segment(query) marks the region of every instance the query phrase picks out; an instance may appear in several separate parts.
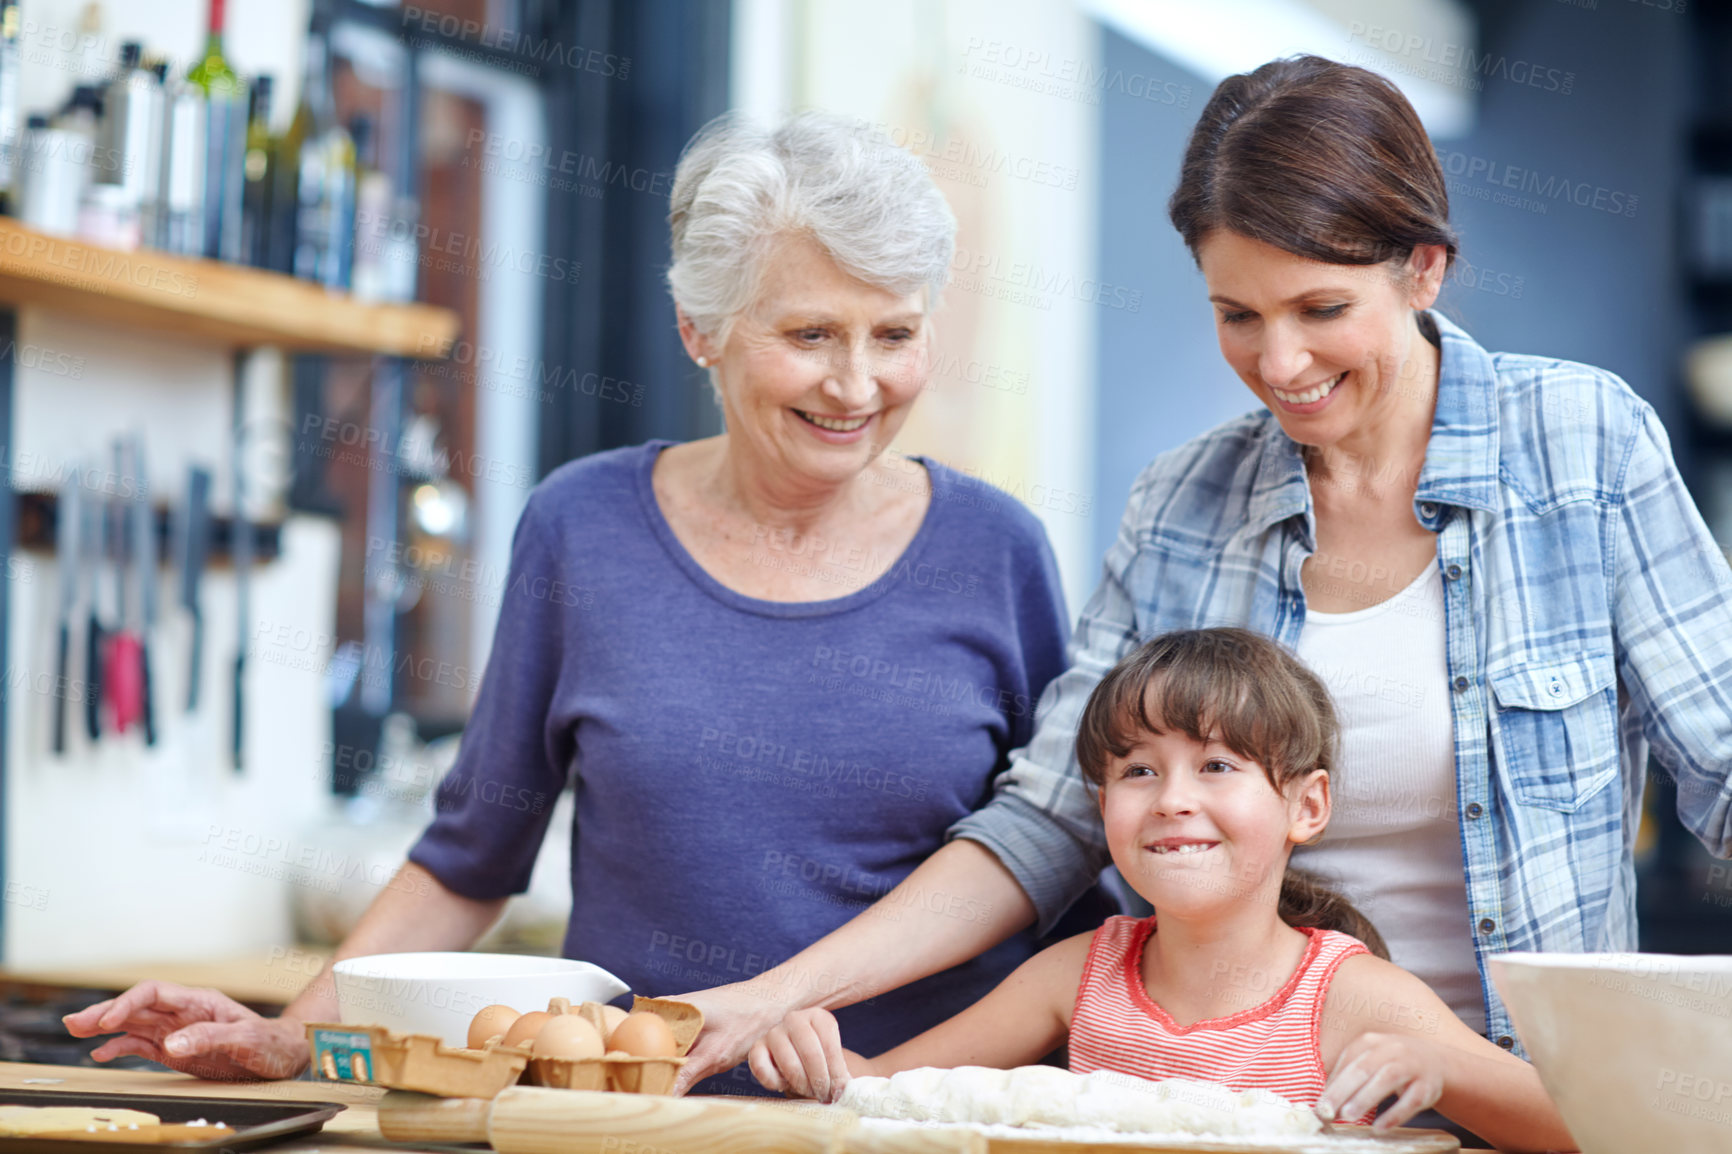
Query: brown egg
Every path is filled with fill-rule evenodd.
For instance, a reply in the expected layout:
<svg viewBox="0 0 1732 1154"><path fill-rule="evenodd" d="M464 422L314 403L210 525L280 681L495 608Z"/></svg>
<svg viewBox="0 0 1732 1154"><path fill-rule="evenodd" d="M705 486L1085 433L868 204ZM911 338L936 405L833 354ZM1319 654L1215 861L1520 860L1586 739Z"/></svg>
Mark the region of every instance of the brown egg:
<svg viewBox="0 0 1732 1154"><path fill-rule="evenodd" d="M636 1012L628 1015L614 1030L608 1041L609 1048L623 1050L636 1057L652 1058L677 1056L678 1047L670 1027L660 1016L649 1012Z"/></svg>
<svg viewBox="0 0 1732 1154"><path fill-rule="evenodd" d="M603 1034L610 1039L613 1033L628 1015L627 1011L611 1005L601 1005L600 1010L603 1021Z"/></svg>
<svg viewBox="0 0 1732 1154"><path fill-rule="evenodd" d="M593 1025L581 1016L573 1014L556 1015L543 1026L536 1035L531 1049L536 1058L575 1059L600 1058L604 1052L602 1039Z"/></svg>
<svg viewBox="0 0 1732 1154"><path fill-rule="evenodd" d="M605 1052L605 1057L611 1059L628 1059L633 1056L623 1050L611 1049Z"/></svg>
<svg viewBox="0 0 1732 1154"><path fill-rule="evenodd" d="M522 1046L527 1048L544 1025L553 1017L544 1011L531 1011L517 1018L505 1035L504 1045L516 1047Z"/></svg>
<svg viewBox="0 0 1732 1154"><path fill-rule="evenodd" d="M481 1048L489 1038L507 1033L520 1016L513 1008L500 1004L486 1006L476 1014L468 1029L467 1043L470 1048Z"/></svg>

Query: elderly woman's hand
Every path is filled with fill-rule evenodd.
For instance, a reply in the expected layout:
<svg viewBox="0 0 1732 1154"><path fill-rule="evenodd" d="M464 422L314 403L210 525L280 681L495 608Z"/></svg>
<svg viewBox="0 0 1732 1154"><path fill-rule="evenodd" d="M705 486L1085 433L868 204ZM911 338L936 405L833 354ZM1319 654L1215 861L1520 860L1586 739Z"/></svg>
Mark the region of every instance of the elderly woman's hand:
<svg viewBox="0 0 1732 1154"><path fill-rule="evenodd" d="M776 995L774 988L757 981L747 981L677 996L678 1000L696 1005L704 1015L704 1027L681 1069L673 1091L677 1095L684 1095L700 1080L725 1071L745 1061L754 1043L779 1024L794 1006Z"/></svg>
<svg viewBox="0 0 1732 1154"><path fill-rule="evenodd" d="M117 996L63 1018L67 1031L77 1038L119 1032L91 1054L95 1061L108 1061L127 1054L138 1055L185 1073L216 1080L290 1079L306 1068L310 1059L303 1024L295 1018L266 1019L213 989L183 987L169 982L145 981Z"/></svg>

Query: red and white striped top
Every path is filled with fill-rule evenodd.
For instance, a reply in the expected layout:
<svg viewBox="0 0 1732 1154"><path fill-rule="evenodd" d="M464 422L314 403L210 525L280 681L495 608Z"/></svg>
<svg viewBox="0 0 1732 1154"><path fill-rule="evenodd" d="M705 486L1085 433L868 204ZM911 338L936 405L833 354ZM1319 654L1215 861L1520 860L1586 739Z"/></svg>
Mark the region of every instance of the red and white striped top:
<svg viewBox="0 0 1732 1154"><path fill-rule="evenodd" d="M1309 940L1301 961L1288 980L1263 1003L1235 1014L1180 1026L1149 995L1141 977L1141 959L1156 918L1110 917L1094 935L1077 996L1069 1037L1070 1070L1079 1074L1108 1069L1152 1080L1176 1078L1215 1082L1235 1090L1268 1089L1305 1108L1315 1105L1327 1082L1320 1049L1320 1024L1325 995L1339 965L1349 957L1370 951L1354 937L1335 931L1299 927ZM1373 1109L1360 1121L1369 1122L1376 1116Z"/></svg>

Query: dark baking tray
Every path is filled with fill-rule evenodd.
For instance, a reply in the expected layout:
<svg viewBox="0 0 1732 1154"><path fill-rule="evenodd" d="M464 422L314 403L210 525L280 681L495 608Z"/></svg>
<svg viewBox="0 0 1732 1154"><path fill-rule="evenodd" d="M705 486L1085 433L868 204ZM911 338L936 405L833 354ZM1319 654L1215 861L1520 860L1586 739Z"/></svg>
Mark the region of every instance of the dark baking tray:
<svg viewBox="0 0 1732 1154"><path fill-rule="evenodd" d="M341 1104L240 1098L0 1089L0 1105L45 1106L78 1106L137 1109L157 1115L163 1123L185 1123L201 1118L225 1122L234 1129L206 1140L167 1141L158 1143L104 1142L97 1138L79 1139L0 1135L0 1154L141 1154L160 1149L213 1152L249 1149L289 1137L316 1132L344 1108Z"/></svg>

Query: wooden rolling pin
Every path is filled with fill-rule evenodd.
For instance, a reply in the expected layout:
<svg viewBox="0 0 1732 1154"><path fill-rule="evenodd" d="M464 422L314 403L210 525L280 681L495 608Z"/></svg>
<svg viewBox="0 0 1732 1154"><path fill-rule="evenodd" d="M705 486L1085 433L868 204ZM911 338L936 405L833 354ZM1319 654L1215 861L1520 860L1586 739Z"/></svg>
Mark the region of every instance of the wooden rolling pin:
<svg viewBox="0 0 1732 1154"><path fill-rule="evenodd" d="M380 1133L391 1141L445 1143L487 1142L500 1154L987 1154L986 1137L968 1129L929 1128L886 1131L861 1127L858 1116L839 1107L811 1104L747 1103L708 1098L684 1098L518 1086L506 1089L493 1099L447 1099L398 1090L389 1091L377 1106Z"/></svg>

